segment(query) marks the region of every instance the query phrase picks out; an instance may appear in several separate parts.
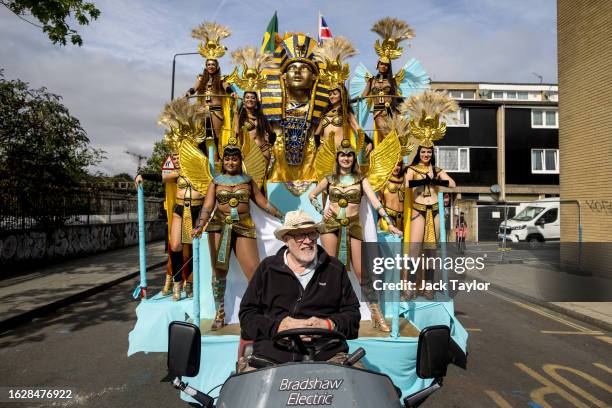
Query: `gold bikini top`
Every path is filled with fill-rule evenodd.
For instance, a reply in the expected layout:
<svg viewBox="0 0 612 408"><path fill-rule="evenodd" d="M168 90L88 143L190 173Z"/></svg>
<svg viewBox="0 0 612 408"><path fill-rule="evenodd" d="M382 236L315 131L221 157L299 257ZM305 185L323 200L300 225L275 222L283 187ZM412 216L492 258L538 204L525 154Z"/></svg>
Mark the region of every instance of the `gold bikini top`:
<svg viewBox="0 0 612 408"><path fill-rule="evenodd" d="M418 164L416 165L410 165L409 168L413 170L415 174L414 175L414 179L416 180L420 180L425 178L425 177L429 172L429 166L425 166ZM434 166L434 177L442 171L442 169L436 166Z"/></svg>
<svg viewBox="0 0 612 408"><path fill-rule="evenodd" d="M374 79L374 84L371 89L371 94L374 95L390 95L391 93L392 88L388 81L389 80L382 80Z"/></svg>
<svg viewBox="0 0 612 408"><path fill-rule="evenodd" d="M245 120L244 125L243 125L249 132L255 129L256 129L257 125L249 120Z"/></svg>
<svg viewBox="0 0 612 408"><path fill-rule="evenodd" d="M191 184L187 178L181 175L180 174L177 180L177 187L180 189L184 189L191 188Z"/></svg>
<svg viewBox="0 0 612 408"><path fill-rule="evenodd" d="M219 204L228 204L233 207L236 207L239 203L243 203L248 204L250 199L251 192L250 189L244 188L233 191L222 189L217 189L215 195L217 200Z"/></svg>
<svg viewBox="0 0 612 408"><path fill-rule="evenodd" d="M332 125L335 127L341 127L343 123L343 118L342 114L339 113L337 108L333 109L327 114L323 117L322 122L322 127L323 129L330 125Z"/></svg>
<svg viewBox="0 0 612 408"><path fill-rule="evenodd" d="M351 184L342 184L334 181L332 176L327 176L328 182L328 194L330 202L337 203L341 207L346 207L349 203L354 204L360 204L362 195L363 195L362 190L361 181L363 180L363 176L354 179L355 181ZM345 190L337 187L351 187L356 186Z"/></svg>
<svg viewBox="0 0 612 408"><path fill-rule="evenodd" d="M404 196L405 192L402 187L404 182L403 178L396 178L391 176L387 183L386 183L384 187L384 191L392 194L398 194L399 199L400 203L404 201Z"/></svg>

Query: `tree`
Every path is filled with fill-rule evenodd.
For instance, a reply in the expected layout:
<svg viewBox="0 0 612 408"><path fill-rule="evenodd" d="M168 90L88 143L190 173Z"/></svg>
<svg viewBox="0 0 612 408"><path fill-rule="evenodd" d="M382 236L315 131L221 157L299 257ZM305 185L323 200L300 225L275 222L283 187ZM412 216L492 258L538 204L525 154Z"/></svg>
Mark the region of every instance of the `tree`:
<svg viewBox="0 0 612 408"><path fill-rule="evenodd" d="M89 140L78 119L70 115L68 110L61 102L61 96L50 93L44 88L30 89L27 84L19 80L6 80L0 69L0 189L3 201L11 196L23 211L34 217L42 217L46 214L53 217L66 212L66 204L71 202L70 193L80 189L82 184L90 179L87 168L98 163L104 156L104 151L89 147Z"/></svg>
<svg viewBox="0 0 612 408"><path fill-rule="evenodd" d="M156 141L154 145L153 151L151 155L148 159L145 166L141 169L141 173L161 174L161 170L166 157L172 153L170 148L162 141ZM164 189L161 182L144 181L144 190L147 195L151 195L161 197L164 195Z"/></svg>
<svg viewBox="0 0 612 408"><path fill-rule="evenodd" d="M96 8L93 3L80 0L48 0L44 1L36 0L1 0L0 3L10 10L23 20L42 29L54 44L66 45L68 36L72 44L81 46L83 43L81 36L73 29L69 25L67 20L74 19L76 23L82 26L88 25L91 20L97 19L100 15L100 10ZM34 24L26 18L29 16L36 18L42 25Z"/></svg>

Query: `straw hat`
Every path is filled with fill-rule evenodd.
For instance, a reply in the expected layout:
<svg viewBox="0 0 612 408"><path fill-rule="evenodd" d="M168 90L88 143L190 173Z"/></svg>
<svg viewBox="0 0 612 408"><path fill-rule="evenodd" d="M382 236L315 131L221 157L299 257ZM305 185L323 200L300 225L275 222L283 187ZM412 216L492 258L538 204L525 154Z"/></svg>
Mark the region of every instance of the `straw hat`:
<svg viewBox="0 0 612 408"><path fill-rule="evenodd" d="M290 211L285 214L284 224L274 232L275 237L280 240L289 232L315 228L318 232L323 232L324 226L320 223L316 223L312 217L302 209L294 211Z"/></svg>

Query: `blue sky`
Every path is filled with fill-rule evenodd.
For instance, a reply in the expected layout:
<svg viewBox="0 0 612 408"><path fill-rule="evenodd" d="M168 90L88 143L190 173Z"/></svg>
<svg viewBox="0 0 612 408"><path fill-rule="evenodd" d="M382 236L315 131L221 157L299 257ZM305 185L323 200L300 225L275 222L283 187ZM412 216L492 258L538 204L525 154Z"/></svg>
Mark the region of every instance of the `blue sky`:
<svg viewBox="0 0 612 408"><path fill-rule="evenodd" d="M215 20L230 27L234 34L224 42L230 50L246 45L259 45L264 31L274 11L278 12L280 31L303 31L316 36L318 10L322 12L333 34L349 37L360 53L349 62L353 68L361 61L373 71L376 59L373 44L377 36L369 30L373 22L384 16L394 16L405 20L415 29L416 35L400 60L399 65L412 57L419 59L435 81L539 82L532 72L544 76L544 82L557 82L556 39L556 2L552 0L460 0L446 1L438 0L372 1L356 0L271 1L105 0L97 0L96 4L102 12L100 19L79 30L85 42L83 47L54 47L39 29L22 21L0 6L0 68L4 68L5 78L20 78L35 87L44 86L63 97L72 114L80 119L94 146L105 149L109 158L96 169L112 175L124 171L133 174L137 163L123 151L128 150L149 155L154 140L159 140L164 132L155 125L157 116L170 95L171 63L173 53L197 51L197 42L190 37L191 29L205 20ZM191 86L203 60L198 55L177 58L176 95ZM221 59L224 73L231 69L228 56Z"/></svg>

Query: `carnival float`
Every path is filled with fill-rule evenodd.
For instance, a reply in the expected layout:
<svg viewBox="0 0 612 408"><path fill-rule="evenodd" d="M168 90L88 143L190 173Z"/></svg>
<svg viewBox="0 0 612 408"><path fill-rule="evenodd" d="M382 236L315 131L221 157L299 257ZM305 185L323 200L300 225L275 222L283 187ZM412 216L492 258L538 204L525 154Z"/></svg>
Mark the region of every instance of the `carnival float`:
<svg viewBox="0 0 612 408"><path fill-rule="evenodd" d="M337 389L329 389L332 396L307 406L416 406L440 385L449 361L465 367L467 332L454 315L453 301L446 292L427 289L373 293L370 259L374 254L391 257L401 253L417 256L425 252L445 255L444 204L440 187L453 188L454 182L443 170L433 165L433 146L445 133L444 115L459 108L446 94L429 90L429 76L418 60L412 58L394 73L391 62L403 56L405 43L415 35L406 22L388 17L375 22L371 30L379 36L374 47L379 58L373 75L362 63L351 73L347 60L357 54L349 38L337 37L320 42L300 32L267 35L262 49L248 46L229 52L235 69L221 76L219 60L227 54L223 42L232 32L219 23L205 22L191 32L204 59L203 71L185 95L165 104L158 123L165 128L165 143L175 153L166 160L163 171L168 221L168 267L162 292L147 296L143 238L141 242L141 281L133 296L140 299L135 327L129 336L129 353L170 352L169 365L186 401L208 401L209 406L228 407L289 405L287 393L273 381L296 381L307 378L338 378L346 380ZM360 359L366 369L306 360L237 375L236 360L248 350L248 341L241 339L238 312L242 296L259 261L277 252L283 244L273 236L285 213L302 208L325 227L319 242L328 253L345 265L356 293L361 294L361 326L358 339L348 340L353 359ZM381 275L386 282L432 282L434 270L396 268ZM442 341L444 358L436 363L434 343ZM302 351L300 335L287 335L293 345ZM339 172L344 157L352 158L347 171Z"/></svg>

